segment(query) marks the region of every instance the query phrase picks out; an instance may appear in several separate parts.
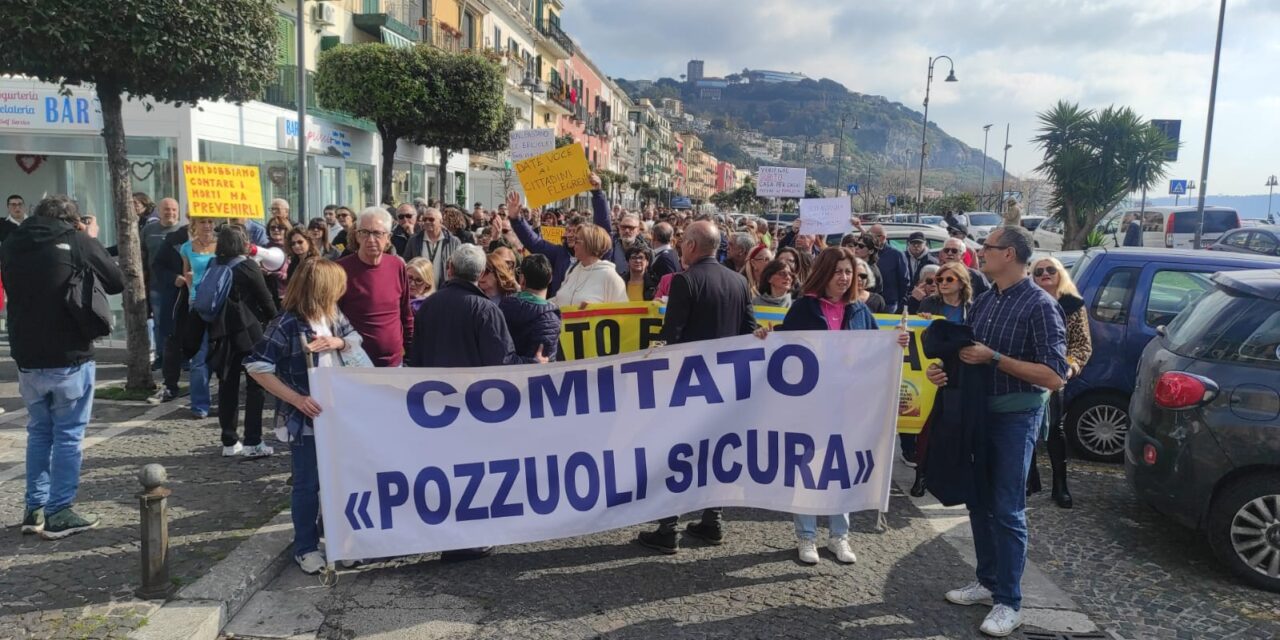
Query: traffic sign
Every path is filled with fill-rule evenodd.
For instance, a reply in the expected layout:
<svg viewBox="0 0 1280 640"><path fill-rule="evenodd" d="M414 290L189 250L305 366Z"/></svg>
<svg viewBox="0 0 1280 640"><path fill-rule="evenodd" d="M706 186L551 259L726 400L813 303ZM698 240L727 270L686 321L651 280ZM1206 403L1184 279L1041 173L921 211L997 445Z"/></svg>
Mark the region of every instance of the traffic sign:
<svg viewBox="0 0 1280 640"><path fill-rule="evenodd" d="M895 205L896 203L896 196L894 195L888 195L887 198L887 203L890 205Z"/></svg>
<svg viewBox="0 0 1280 640"><path fill-rule="evenodd" d="M1176 161L1178 158L1178 148L1180 141L1180 134L1181 120L1157 120L1153 119L1149 123L1165 134L1168 139L1173 142L1173 147L1171 151L1166 152L1165 159L1169 161Z"/></svg>
<svg viewBox="0 0 1280 640"><path fill-rule="evenodd" d="M1184 179L1180 180L1170 180L1169 187L1169 195L1186 195L1187 191L1187 180Z"/></svg>
<svg viewBox="0 0 1280 640"><path fill-rule="evenodd" d="M855 183L847 185L847 193L852 196L859 194L859 185Z"/></svg>

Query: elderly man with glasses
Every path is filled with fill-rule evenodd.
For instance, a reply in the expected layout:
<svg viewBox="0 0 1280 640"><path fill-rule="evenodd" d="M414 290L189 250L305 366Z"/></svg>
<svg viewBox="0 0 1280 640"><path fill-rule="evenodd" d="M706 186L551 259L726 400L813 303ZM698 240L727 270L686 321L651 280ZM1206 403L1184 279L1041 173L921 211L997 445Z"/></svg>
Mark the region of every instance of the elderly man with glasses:
<svg viewBox="0 0 1280 640"><path fill-rule="evenodd" d="M347 273L347 290L339 302L339 308L362 338L362 347L377 367L396 367L401 365L405 349L411 342L414 324L409 302L410 298L407 270L403 259L385 253L391 237L392 222L390 214L382 207L370 207L360 213L355 233L360 238L357 252L336 261Z"/></svg>
<svg viewBox="0 0 1280 640"><path fill-rule="evenodd" d="M621 216L617 225L617 232L613 237L613 244L611 252L606 258L613 262L620 277L628 272L626 251L633 246L649 248L642 235L643 227L639 216L633 213L627 213Z"/></svg>
<svg viewBox="0 0 1280 640"><path fill-rule="evenodd" d="M963 257L967 247L962 240L955 238L948 238L939 254L940 264L959 263L963 264ZM980 270L965 266L970 275L974 298L990 288L990 283Z"/></svg>
<svg viewBox="0 0 1280 640"><path fill-rule="evenodd" d="M391 236L391 240L397 255L404 256L411 238L417 233L418 210L412 203L401 203L396 210L396 224Z"/></svg>

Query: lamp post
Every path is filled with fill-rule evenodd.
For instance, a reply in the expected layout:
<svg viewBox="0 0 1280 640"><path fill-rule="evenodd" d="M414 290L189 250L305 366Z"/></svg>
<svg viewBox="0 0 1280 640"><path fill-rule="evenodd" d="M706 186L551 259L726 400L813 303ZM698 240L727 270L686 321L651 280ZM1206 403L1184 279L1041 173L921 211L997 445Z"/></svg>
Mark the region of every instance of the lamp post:
<svg viewBox="0 0 1280 640"><path fill-rule="evenodd" d="M987 124L983 126L984 134L983 160L982 177L980 184L979 195L979 206L981 206L981 202L985 195L985 177L987 165L987 159L989 130L994 124Z"/></svg>
<svg viewBox="0 0 1280 640"><path fill-rule="evenodd" d="M838 167L836 184L835 185L837 192L842 191L842 172L843 150L844 137L843 135L845 122L849 114L846 112L841 114L840 121L839 148L837 155L837 159ZM852 130L859 130L861 126L855 117Z"/></svg>
<svg viewBox="0 0 1280 640"><path fill-rule="evenodd" d="M1269 223L1274 223L1274 219L1272 213L1272 198L1274 187L1280 184L1277 179L1277 175L1271 175L1264 185L1269 187L1268 200L1268 209L1267 218Z"/></svg>
<svg viewBox="0 0 1280 640"><path fill-rule="evenodd" d="M998 212L1003 214L1004 205L1005 181L1007 174L1007 158L1008 150L1012 147L1009 143L1010 122L1006 124L1006 135L1002 165L1002 176Z"/></svg>
<svg viewBox="0 0 1280 640"><path fill-rule="evenodd" d="M530 98L530 129L536 128L535 121L535 97L539 94L546 92L545 91L539 79L534 76L530 69L526 75L520 86L529 92Z"/></svg>
<svg viewBox="0 0 1280 640"><path fill-rule="evenodd" d="M926 153L929 98L935 63L939 60L944 58L949 61L950 71L944 82L957 82L954 70L954 61L948 56L944 56L931 57L929 60L926 87L926 93L923 104L924 110L922 133L921 154L919 166L917 197L917 222L919 215L918 211L922 206L923 173Z"/></svg>
<svg viewBox="0 0 1280 640"><path fill-rule="evenodd" d="M1205 198L1207 191L1207 176L1209 164L1216 101L1216 97L1223 32L1223 27L1225 16L1226 0L1221 0L1217 26L1217 32L1211 79L1211 87L1208 107L1206 129L1197 208L1197 224L1193 244L1194 249L1201 249L1203 233Z"/></svg>
<svg viewBox="0 0 1280 640"><path fill-rule="evenodd" d="M297 56L297 111L296 116L298 120L297 142L298 180L299 191L296 206L301 221L309 220L307 208L307 188L306 184L308 140L306 130L306 69L305 65L306 17L304 0L297 0L296 11L298 24L296 40Z"/></svg>

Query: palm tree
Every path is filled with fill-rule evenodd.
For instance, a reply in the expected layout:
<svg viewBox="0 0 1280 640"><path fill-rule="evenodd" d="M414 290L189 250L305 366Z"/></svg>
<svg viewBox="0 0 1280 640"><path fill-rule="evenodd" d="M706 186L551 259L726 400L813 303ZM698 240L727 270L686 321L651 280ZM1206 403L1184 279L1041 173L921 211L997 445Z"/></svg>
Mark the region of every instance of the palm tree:
<svg viewBox="0 0 1280 640"><path fill-rule="evenodd" d="M1051 213L1064 221L1063 249L1076 249L1086 246L1088 237L1098 221L1133 191L1153 186L1166 175L1167 163L1166 154L1176 148L1175 143L1128 107L1110 107L1097 112L1060 100L1052 109L1037 115L1041 124L1040 133L1033 141L1044 150L1044 162L1036 169L1045 174L1053 186Z"/></svg>

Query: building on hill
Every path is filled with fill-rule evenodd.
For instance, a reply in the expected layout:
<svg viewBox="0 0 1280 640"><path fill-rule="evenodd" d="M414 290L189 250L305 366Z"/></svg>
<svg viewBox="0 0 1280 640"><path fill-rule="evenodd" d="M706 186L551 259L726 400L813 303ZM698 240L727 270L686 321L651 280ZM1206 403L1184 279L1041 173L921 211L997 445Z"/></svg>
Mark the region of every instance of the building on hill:
<svg viewBox="0 0 1280 640"><path fill-rule="evenodd" d="M704 77L704 61L700 60L690 60L687 65L686 81L690 83L696 83Z"/></svg>
<svg viewBox="0 0 1280 640"><path fill-rule="evenodd" d="M791 83L803 81L808 77L801 73L776 71L770 70L747 70L747 77L751 83Z"/></svg>

